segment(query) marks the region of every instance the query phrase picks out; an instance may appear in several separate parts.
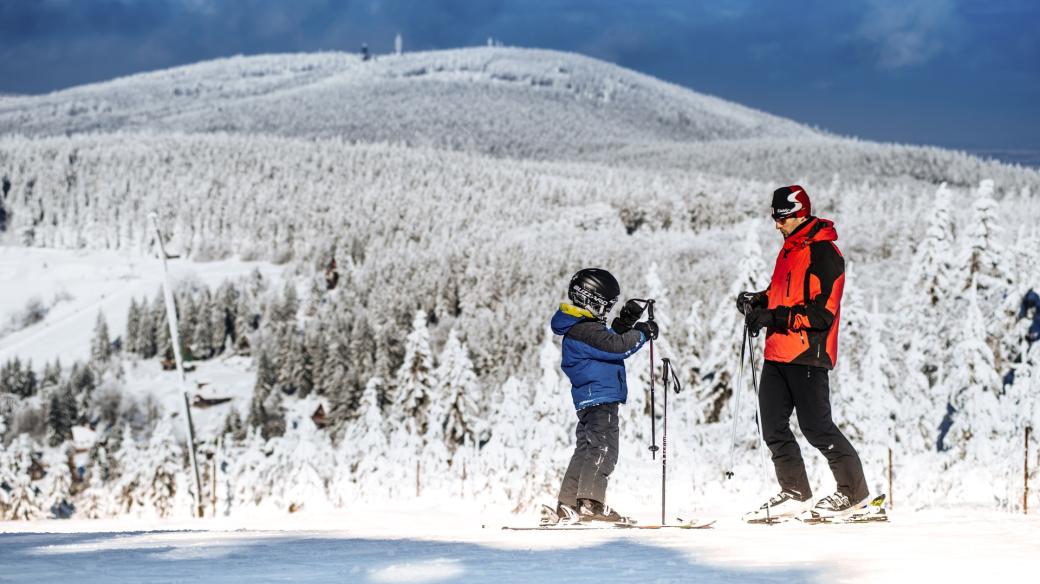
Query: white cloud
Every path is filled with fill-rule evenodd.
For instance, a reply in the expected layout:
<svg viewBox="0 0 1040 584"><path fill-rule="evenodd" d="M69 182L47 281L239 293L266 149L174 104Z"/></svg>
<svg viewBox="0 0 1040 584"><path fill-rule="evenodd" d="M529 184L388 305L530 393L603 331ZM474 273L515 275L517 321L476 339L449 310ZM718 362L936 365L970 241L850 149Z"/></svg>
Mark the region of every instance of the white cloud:
<svg viewBox="0 0 1040 584"><path fill-rule="evenodd" d="M859 36L872 43L877 51L878 66L891 69L921 65L942 53L955 35L958 24L954 0L869 0L867 10L858 30Z"/></svg>

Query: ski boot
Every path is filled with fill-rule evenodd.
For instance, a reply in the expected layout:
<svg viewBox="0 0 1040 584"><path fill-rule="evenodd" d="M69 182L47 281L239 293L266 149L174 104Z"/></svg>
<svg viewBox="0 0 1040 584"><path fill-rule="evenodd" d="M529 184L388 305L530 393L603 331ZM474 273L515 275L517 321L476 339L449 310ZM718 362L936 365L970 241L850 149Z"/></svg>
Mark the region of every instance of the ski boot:
<svg viewBox="0 0 1040 584"><path fill-rule="evenodd" d="M574 525L580 522L580 518L577 509L573 506L559 502L555 510L547 505L542 505L540 512L540 517L539 526L546 527L569 525Z"/></svg>
<svg viewBox="0 0 1040 584"><path fill-rule="evenodd" d="M811 511L813 517L830 518L843 518L860 513L864 512L870 503L869 496L866 496L861 499L852 500L847 496L839 491L818 501Z"/></svg>
<svg viewBox="0 0 1040 584"><path fill-rule="evenodd" d="M769 524L781 522L798 516L808 510L811 503L810 496L803 497L791 491L782 491L770 499L759 508L745 514L742 519L748 523L756 523Z"/></svg>
<svg viewBox="0 0 1040 584"><path fill-rule="evenodd" d="M619 524L634 525L635 521L628 517L622 516L615 510L606 504L590 499L579 499L577 512L582 522L598 521Z"/></svg>
<svg viewBox="0 0 1040 584"><path fill-rule="evenodd" d="M804 523L812 524L831 523L829 524L880 522L888 521L887 511L885 506L886 496L882 494L872 499L866 498L856 504L840 493L836 493L823 499L812 509L805 512L799 519Z"/></svg>

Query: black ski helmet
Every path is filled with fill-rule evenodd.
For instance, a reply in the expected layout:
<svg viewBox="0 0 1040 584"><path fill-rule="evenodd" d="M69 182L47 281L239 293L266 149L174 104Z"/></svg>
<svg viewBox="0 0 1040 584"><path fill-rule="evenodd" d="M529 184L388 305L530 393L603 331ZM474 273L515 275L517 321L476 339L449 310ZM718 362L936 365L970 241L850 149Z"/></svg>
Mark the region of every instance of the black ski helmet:
<svg viewBox="0 0 1040 584"><path fill-rule="evenodd" d="M617 301L620 295L620 288L616 279L608 271L598 268L587 268L579 271L571 278L568 290L568 297L576 305L588 309L599 318L604 318Z"/></svg>

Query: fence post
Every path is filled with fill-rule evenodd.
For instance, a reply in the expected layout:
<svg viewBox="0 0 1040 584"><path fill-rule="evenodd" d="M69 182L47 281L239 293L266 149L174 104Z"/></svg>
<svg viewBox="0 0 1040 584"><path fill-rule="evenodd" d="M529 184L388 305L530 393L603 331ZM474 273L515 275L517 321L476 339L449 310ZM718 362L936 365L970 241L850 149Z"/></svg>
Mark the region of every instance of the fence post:
<svg viewBox="0 0 1040 584"><path fill-rule="evenodd" d="M888 483L888 487L887 504L889 508L894 508L893 481L893 454L890 446L888 449L888 469L887 473Z"/></svg>
<svg viewBox="0 0 1040 584"><path fill-rule="evenodd" d="M1023 502L1023 513L1028 515L1029 476L1029 443L1030 435L1032 430L1031 426L1026 426L1025 430L1024 449L1024 479Z"/></svg>

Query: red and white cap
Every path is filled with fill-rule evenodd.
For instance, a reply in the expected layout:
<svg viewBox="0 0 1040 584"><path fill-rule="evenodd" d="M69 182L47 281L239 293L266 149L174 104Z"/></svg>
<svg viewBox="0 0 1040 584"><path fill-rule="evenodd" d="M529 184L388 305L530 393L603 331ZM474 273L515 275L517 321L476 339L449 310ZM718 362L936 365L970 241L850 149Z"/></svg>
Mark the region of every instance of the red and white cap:
<svg viewBox="0 0 1040 584"><path fill-rule="evenodd" d="M776 220L784 219L792 217L807 217L811 216L811 203L809 197L804 188L798 185L792 185L779 188L774 191L772 203L772 217Z"/></svg>

